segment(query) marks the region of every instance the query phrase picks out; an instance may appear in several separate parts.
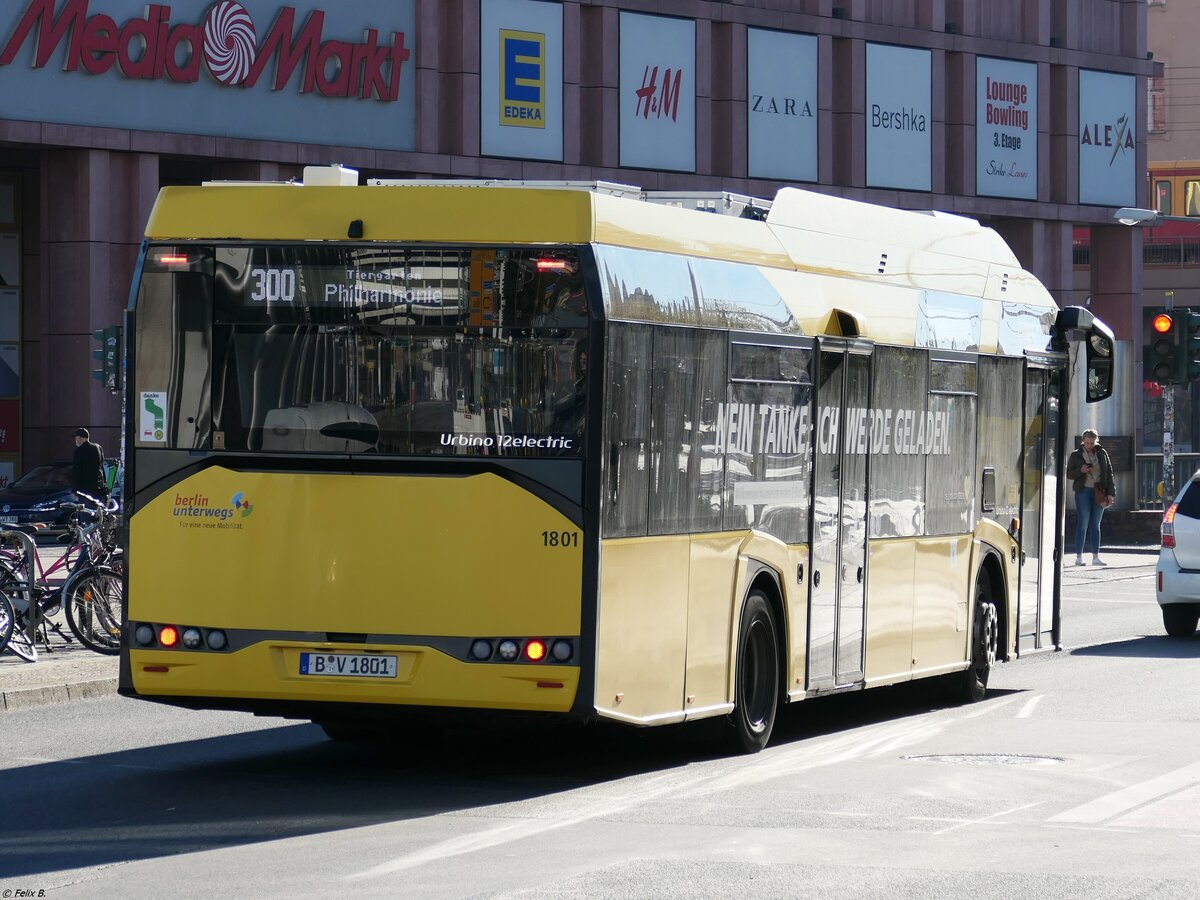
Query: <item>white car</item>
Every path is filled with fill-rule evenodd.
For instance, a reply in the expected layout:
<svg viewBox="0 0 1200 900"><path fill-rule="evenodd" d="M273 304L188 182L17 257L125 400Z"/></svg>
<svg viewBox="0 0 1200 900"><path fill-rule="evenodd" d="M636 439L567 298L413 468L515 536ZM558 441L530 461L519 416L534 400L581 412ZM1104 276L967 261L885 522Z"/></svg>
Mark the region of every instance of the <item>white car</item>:
<svg viewBox="0 0 1200 900"><path fill-rule="evenodd" d="M1161 527L1161 546L1156 573L1156 596L1161 608L1165 630L1171 637L1190 637L1194 635L1200 618L1200 470L1189 479L1165 513Z"/></svg>

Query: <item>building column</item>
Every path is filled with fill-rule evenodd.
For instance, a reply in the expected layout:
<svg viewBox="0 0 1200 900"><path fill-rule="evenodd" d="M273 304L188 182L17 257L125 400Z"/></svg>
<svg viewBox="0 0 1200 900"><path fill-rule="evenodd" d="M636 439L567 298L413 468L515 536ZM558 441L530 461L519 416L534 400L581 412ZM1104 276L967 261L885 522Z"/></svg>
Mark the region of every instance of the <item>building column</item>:
<svg viewBox="0 0 1200 900"><path fill-rule="evenodd" d="M110 457L120 451L120 397L111 394L91 374L94 367L92 331L122 322L144 226L158 190L158 157L153 155L116 153L102 150L55 150L42 154L40 177L40 284L24 326L24 454L26 465L69 458L74 450L71 431L86 426Z"/></svg>
<svg viewBox="0 0 1200 900"><path fill-rule="evenodd" d="M1120 225L1091 227L1090 256L1091 263L1090 274L1091 310L1112 328L1117 339L1132 341L1135 347L1141 347L1141 304L1143 269L1143 234L1140 228Z"/></svg>

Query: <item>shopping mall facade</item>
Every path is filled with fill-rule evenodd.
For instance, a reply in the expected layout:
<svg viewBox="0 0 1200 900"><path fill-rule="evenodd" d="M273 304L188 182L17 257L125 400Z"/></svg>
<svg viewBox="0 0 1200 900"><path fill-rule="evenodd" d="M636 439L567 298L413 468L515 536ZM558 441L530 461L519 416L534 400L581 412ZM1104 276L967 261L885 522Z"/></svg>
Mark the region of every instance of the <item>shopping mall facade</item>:
<svg viewBox="0 0 1200 900"><path fill-rule="evenodd" d="M221 179L288 180L310 165L341 163L369 176L607 181L661 190L728 191L769 198L784 184L892 206L943 210L977 218L998 230L1061 304L1087 304L1113 328L1119 340L1117 394L1107 402L1072 412L1072 428L1095 425L1119 447L1134 438L1141 338L1141 233L1113 222L1114 207L1146 205L1146 81L1156 66L1147 54L1145 0L757 0L753 4L699 0L357 0L353 3L259 0L177 0L169 5L132 0L19 0L0 9L0 477L70 454L72 428L86 424L111 451L119 445L120 401L91 377L94 330L120 322L145 220L160 186ZM1077 228L1090 228L1089 272L1081 281L1073 273L1072 238Z"/></svg>

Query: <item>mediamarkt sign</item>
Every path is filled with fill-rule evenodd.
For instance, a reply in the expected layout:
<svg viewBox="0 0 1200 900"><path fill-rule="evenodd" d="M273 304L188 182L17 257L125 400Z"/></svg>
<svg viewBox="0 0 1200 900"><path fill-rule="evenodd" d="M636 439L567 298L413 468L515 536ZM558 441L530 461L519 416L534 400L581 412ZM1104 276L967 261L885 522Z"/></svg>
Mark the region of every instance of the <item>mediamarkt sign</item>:
<svg viewBox="0 0 1200 900"><path fill-rule="evenodd" d="M323 39L325 11L312 10L296 33L297 9L283 6L261 42L249 11L235 0L220 0L210 6L200 23L173 22L170 5L147 4L144 16L119 23L104 13L89 14L90 0L65 0L56 13L56 0L32 0L0 52L0 65L10 65L27 41L36 40L33 68L44 68L61 45L66 44L64 70L99 75L116 68L125 78L193 83L200 79L202 64L214 81L226 86L254 87L270 63L275 60L273 90L282 91L299 70L299 92L333 97L375 99L391 102L399 99L402 67L410 59L403 32L392 32L387 42L381 42L378 29L366 28L362 43Z"/></svg>

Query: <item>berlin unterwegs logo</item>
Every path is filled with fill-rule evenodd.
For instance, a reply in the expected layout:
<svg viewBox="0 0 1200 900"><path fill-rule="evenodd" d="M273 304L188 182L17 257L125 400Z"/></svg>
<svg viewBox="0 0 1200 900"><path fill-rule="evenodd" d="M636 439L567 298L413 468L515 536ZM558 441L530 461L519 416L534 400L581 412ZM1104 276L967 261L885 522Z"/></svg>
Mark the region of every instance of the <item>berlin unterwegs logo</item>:
<svg viewBox="0 0 1200 900"><path fill-rule="evenodd" d="M221 0L210 8L204 24L204 57L209 71L218 82L225 85L239 85L245 81L255 61L257 53L257 36L253 20L246 8L233 0Z"/></svg>
<svg viewBox="0 0 1200 900"><path fill-rule="evenodd" d="M254 508L242 492L238 492L233 497L231 502L234 508L240 510L243 518L248 517L252 512Z"/></svg>

